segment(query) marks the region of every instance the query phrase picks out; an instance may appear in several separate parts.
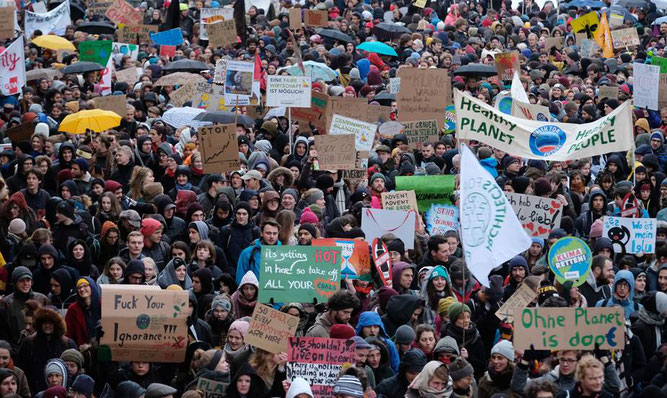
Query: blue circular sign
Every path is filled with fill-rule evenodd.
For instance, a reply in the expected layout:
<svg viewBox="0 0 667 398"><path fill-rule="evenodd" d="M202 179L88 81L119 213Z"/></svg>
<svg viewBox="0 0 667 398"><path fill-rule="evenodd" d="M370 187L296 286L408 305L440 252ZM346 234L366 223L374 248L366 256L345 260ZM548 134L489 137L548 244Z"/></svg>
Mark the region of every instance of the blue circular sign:
<svg viewBox="0 0 667 398"><path fill-rule="evenodd" d="M148 328L150 324L150 316L146 314L140 314L136 319L136 324L139 329L143 330Z"/></svg>
<svg viewBox="0 0 667 398"><path fill-rule="evenodd" d="M534 130L531 134L529 140L529 145L533 154L544 157L549 156L561 149L566 140L566 134L562 129L554 125L546 125Z"/></svg>

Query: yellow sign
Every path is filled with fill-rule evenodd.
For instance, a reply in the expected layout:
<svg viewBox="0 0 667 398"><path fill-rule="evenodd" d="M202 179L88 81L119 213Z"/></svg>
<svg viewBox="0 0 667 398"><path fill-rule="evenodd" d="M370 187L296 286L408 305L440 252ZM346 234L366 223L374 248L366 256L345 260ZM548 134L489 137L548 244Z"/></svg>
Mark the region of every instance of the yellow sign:
<svg viewBox="0 0 667 398"><path fill-rule="evenodd" d="M593 33L597 30L600 23L596 12L593 11L578 18L570 22L574 33L586 33L589 39L593 38Z"/></svg>

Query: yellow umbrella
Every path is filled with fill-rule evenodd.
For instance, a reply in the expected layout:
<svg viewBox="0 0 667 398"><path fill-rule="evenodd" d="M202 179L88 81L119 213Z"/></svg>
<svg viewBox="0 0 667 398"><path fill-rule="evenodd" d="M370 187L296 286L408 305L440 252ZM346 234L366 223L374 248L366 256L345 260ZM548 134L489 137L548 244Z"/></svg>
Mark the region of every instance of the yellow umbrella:
<svg viewBox="0 0 667 398"><path fill-rule="evenodd" d="M76 49L72 43L66 39L62 37L54 35L41 35L32 40L32 44L33 43L40 47L49 49L57 51L58 50L70 50L75 51Z"/></svg>
<svg viewBox="0 0 667 398"><path fill-rule="evenodd" d="M66 116L60 124L59 131L67 132L73 134L84 134L89 130L96 132L100 132L106 130L119 126L121 121L121 116L112 111L108 111L96 109L85 110Z"/></svg>

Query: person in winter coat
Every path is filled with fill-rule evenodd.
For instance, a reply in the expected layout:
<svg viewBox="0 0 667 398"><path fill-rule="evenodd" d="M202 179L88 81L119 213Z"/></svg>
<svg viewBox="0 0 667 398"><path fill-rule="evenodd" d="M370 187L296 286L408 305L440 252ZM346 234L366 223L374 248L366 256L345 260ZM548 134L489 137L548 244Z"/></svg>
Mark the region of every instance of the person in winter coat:
<svg viewBox="0 0 667 398"><path fill-rule="evenodd" d="M613 394L604 389L605 378L604 365L596 358L592 356L584 356L578 362L575 376L576 384L574 388L570 390L560 390L556 397L561 398L597 397L598 398L612 398Z"/></svg>
<svg viewBox="0 0 667 398"><path fill-rule="evenodd" d="M189 290L189 308L191 308L191 313L188 317L188 332L190 341L202 341L212 345L213 342L213 333L210 327L203 319L199 319L198 312L198 301L193 291Z"/></svg>
<svg viewBox="0 0 667 398"><path fill-rule="evenodd" d="M254 223L250 217L252 211L248 202L238 202L234 210L234 219L230 224L222 228L215 243L217 246L222 248L227 258L228 264L238 264L239 257L242 251L249 246L252 242L260 237L260 230Z"/></svg>
<svg viewBox="0 0 667 398"><path fill-rule="evenodd" d="M173 200L167 194L160 194L154 198L153 203L157 206L158 214L160 214L164 217L167 226L164 232L172 241L185 240L187 227L185 221L181 218L175 215L176 206Z"/></svg>
<svg viewBox="0 0 667 398"><path fill-rule="evenodd" d="M462 303L468 301L475 292L481 289L481 284L473 277L462 259L456 259L452 264L450 268L450 275L452 286L452 291L457 300Z"/></svg>
<svg viewBox="0 0 667 398"><path fill-rule="evenodd" d="M386 346L390 356L391 366L394 372L398 372L398 366L400 362L396 347L385 330L379 315L373 311L366 311L361 314L355 330L356 334L364 338L375 337L382 341Z"/></svg>
<svg viewBox="0 0 667 398"><path fill-rule="evenodd" d="M453 388L448 369L446 365L439 361L430 361L425 365L423 369L410 385L405 396L407 398L418 398L422 397L435 398L450 398Z"/></svg>
<svg viewBox="0 0 667 398"><path fill-rule="evenodd" d="M487 370L484 375L480 380L478 384L478 398L488 398L497 393L501 393L513 398L514 394L510 387L514 366L514 351L512 343L506 340L501 340L492 348L489 362Z"/></svg>
<svg viewBox="0 0 667 398"><path fill-rule="evenodd" d="M390 355L386 344L378 338L374 337L368 337L364 340L370 345L368 352L367 363L373 374L373 380L377 383L381 383L382 381L391 377L395 374L391 368Z"/></svg>
<svg viewBox="0 0 667 398"><path fill-rule="evenodd" d="M78 300L69 306L67 312L65 319L67 326L67 336L74 340L78 347L89 343L96 338L95 330L101 317L101 292L99 287L95 281L89 277L82 277L76 281L76 288Z"/></svg>
<svg viewBox="0 0 667 398"><path fill-rule="evenodd" d="M596 220L608 214L607 205L608 205L607 198L603 191L599 189L593 189L589 194L588 209L584 211L582 208L582 214L575 220L575 227L579 235L583 239L588 240L592 224Z"/></svg>
<svg viewBox="0 0 667 398"><path fill-rule="evenodd" d="M294 182L294 177L289 169L285 167L277 167L268 174L267 179L271 184L273 188L278 194L282 196L283 192L287 189L291 188Z"/></svg>
<svg viewBox="0 0 667 398"><path fill-rule="evenodd" d="M286 398L314 398L314 395L308 381L300 377L298 377L293 379L291 383L289 388L286 393Z"/></svg>
<svg viewBox="0 0 667 398"><path fill-rule="evenodd" d="M601 255L595 255L592 260L591 269L585 282L579 286L579 291L584 297L589 305L608 298L611 297L611 289L609 286L609 278L613 270L613 264L611 260Z"/></svg>
<svg viewBox="0 0 667 398"><path fill-rule="evenodd" d="M144 218L141 222L141 226L140 231L144 237L144 246L142 250L142 254L153 259L159 271L160 270L164 269L169 257L170 251L170 247L168 243L162 240L163 226L161 222L153 218Z"/></svg>
<svg viewBox="0 0 667 398"><path fill-rule="evenodd" d="M236 319L248 316L251 316L257 303L259 288L259 283L256 276L252 271L248 271L241 280L238 289L232 294L231 299L233 306L233 314Z"/></svg>
<svg viewBox="0 0 667 398"><path fill-rule="evenodd" d="M385 380L378 384L375 390L377 395L389 398L404 398L409 386L423 369L427 363L427 359L421 350L417 349L410 349L404 354L400 364L398 373L392 377Z"/></svg>
<svg viewBox="0 0 667 398"><path fill-rule="evenodd" d="M235 374L227 390L227 398L249 398L262 397L266 394L267 389L263 380L250 365L244 364Z"/></svg>
<svg viewBox="0 0 667 398"><path fill-rule="evenodd" d="M394 290L400 294L415 294L411 289L411 287L413 280L416 276L416 269L414 265L401 261L393 263L392 271L392 286ZM390 251L392 249L387 249Z"/></svg>
<svg viewBox="0 0 667 398"><path fill-rule="evenodd" d="M48 297L51 302L58 310L62 316L65 316L68 306L77 301L77 295L75 291L75 280L67 269L62 268L56 270L51 274L50 283L51 292L49 293Z"/></svg>
<svg viewBox="0 0 667 398"><path fill-rule="evenodd" d="M261 227L261 237L255 240L254 244L247 247L242 251L237 262L236 277L237 284L241 285L241 280L248 271L252 271L258 279L260 274L259 269L261 261L261 250L262 246L270 246L274 245L281 246L282 244L278 239L280 229L280 225L274 220L267 220Z"/></svg>
<svg viewBox="0 0 667 398"><path fill-rule="evenodd" d="M227 334L231 325L235 319L232 313L232 305L230 297L222 294L215 297L211 303L210 308L205 314L204 319L209 325L213 333L213 346L223 346L226 341Z"/></svg>
<svg viewBox="0 0 667 398"><path fill-rule="evenodd" d="M151 384L160 381L159 375L157 369L153 364L149 362L134 361L121 363L117 370L111 377L109 383L112 388L118 388L121 383L130 381L138 384L141 388L145 389ZM119 396L118 392L115 396Z"/></svg>
<svg viewBox="0 0 667 398"><path fill-rule="evenodd" d="M596 307L612 307L619 306L624 308L625 318L629 320L630 315L641 309L641 304L634 302L634 276L630 271L622 270L615 275L613 286L613 293L611 298L601 300L596 303Z"/></svg>
<svg viewBox="0 0 667 398"><path fill-rule="evenodd" d="M470 398L477 397L478 390L476 382L472 375L474 371L472 367L465 359L458 357L451 362L448 366L450 376L452 380L453 388L452 398Z"/></svg>
<svg viewBox="0 0 667 398"><path fill-rule="evenodd" d="M35 271L33 275L33 289L38 292L44 294L49 294L51 288L50 283L51 277L56 270L63 269L70 273L71 278L75 278L78 277L78 272L71 268L60 264L60 255L56 249L51 244L42 244L39 249L39 266Z"/></svg>
<svg viewBox="0 0 667 398"><path fill-rule="evenodd" d="M198 300L199 312L199 316L202 320L206 313L210 308L211 303L216 295L213 286L213 276L211 272L207 267L202 269L199 269L193 272L192 281L192 290Z"/></svg>
<svg viewBox="0 0 667 398"><path fill-rule="evenodd" d="M304 337L307 330L308 322L308 314L305 310L302 304L294 302L295 303L287 303L283 305L280 309L280 311L291 315L299 318L299 324L295 333L296 337Z"/></svg>
<svg viewBox="0 0 667 398"><path fill-rule="evenodd" d="M453 296L451 281L447 270L442 266L436 266L427 274L427 282L423 285L420 296L424 302L423 323L434 325L438 310L439 300L448 297Z"/></svg>
<svg viewBox="0 0 667 398"><path fill-rule="evenodd" d="M167 264L165 268L160 272L157 278L157 282L160 287L164 289L171 285L178 285L184 290L189 290L192 286L192 281L187 272L187 266L184 260L179 257L173 257Z"/></svg>
<svg viewBox="0 0 667 398"><path fill-rule="evenodd" d="M230 373L234 375L243 364L247 363L248 359L252 353L252 348L245 341L248 332L249 322L245 320L236 320L230 325L225 343L223 349L226 361L230 364Z"/></svg>
<svg viewBox="0 0 667 398"><path fill-rule="evenodd" d="M503 301L507 301L514 293L518 287L525 277L529 275L529 270L527 262L525 258L521 255L517 255L509 261L509 283L504 287Z"/></svg>
<svg viewBox="0 0 667 398"><path fill-rule="evenodd" d="M485 348L475 324L470 319L471 310L466 305L457 302L450 305L448 312L449 322L442 327L441 334L442 337L448 336L453 337L460 349L462 357L468 360L472 365L475 370L476 379L480 378L485 370L487 356ZM464 329L465 331L465 345L464 342Z"/></svg>
<svg viewBox="0 0 667 398"><path fill-rule="evenodd" d="M665 328L665 318L667 315L667 294L660 292L651 292L641 300L642 306L637 313L638 319L632 325L631 329L635 336L641 341L646 360L649 361L653 357L659 355L659 350L661 346L667 342L667 328Z"/></svg>
<svg viewBox="0 0 667 398"><path fill-rule="evenodd" d="M6 371L11 372L16 379L17 386L16 393L22 398L30 398L31 396L27 379L23 370L14 364L14 361L11 356L11 345L6 341L0 339L0 371L7 375ZM7 376L3 377L1 373L0 374L0 385Z"/></svg>
<svg viewBox="0 0 667 398"><path fill-rule="evenodd" d="M416 296L415 295L396 295L389 298L385 313L381 318L384 327L388 335L393 336L398 328L403 325L407 325L413 327L419 317L419 310L424 307L423 300Z"/></svg>

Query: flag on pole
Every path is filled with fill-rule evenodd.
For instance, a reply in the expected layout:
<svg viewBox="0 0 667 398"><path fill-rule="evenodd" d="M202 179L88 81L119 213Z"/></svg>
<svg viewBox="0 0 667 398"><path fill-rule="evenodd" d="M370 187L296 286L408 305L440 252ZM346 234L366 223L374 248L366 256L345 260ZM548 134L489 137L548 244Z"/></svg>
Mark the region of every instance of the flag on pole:
<svg viewBox="0 0 667 398"><path fill-rule="evenodd" d="M465 260L469 270L482 285L489 287L488 275L490 271L520 253L526 250L531 246L532 240L524 231L504 193L495 180L479 163L476 157L467 146L462 145L460 199L460 209L461 231Z"/></svg>
<svg viewBox="0 0 667 398"><path fill-rule="evenodd" d="M19 94L26 83L26 74L24 52L24 46L23 35L18 38L0 54L0 91L3 95L7 96Z"/></svg>
<svg viewBox="0 0 667 398"><path fill-rule="evenodd" d="M531 103L524 88L520 80L519 72L515 70L510 91L512 99L525 103Z"/></svg>
<svg viewBox="0 0 667 398"><path fill-rule="evenodd" d="M608 58L614 58L613 44L607 17L604 12L600 20L600 24L598 28L594 33L594 38L597 43L602 49L603 57Z"/></svg>

